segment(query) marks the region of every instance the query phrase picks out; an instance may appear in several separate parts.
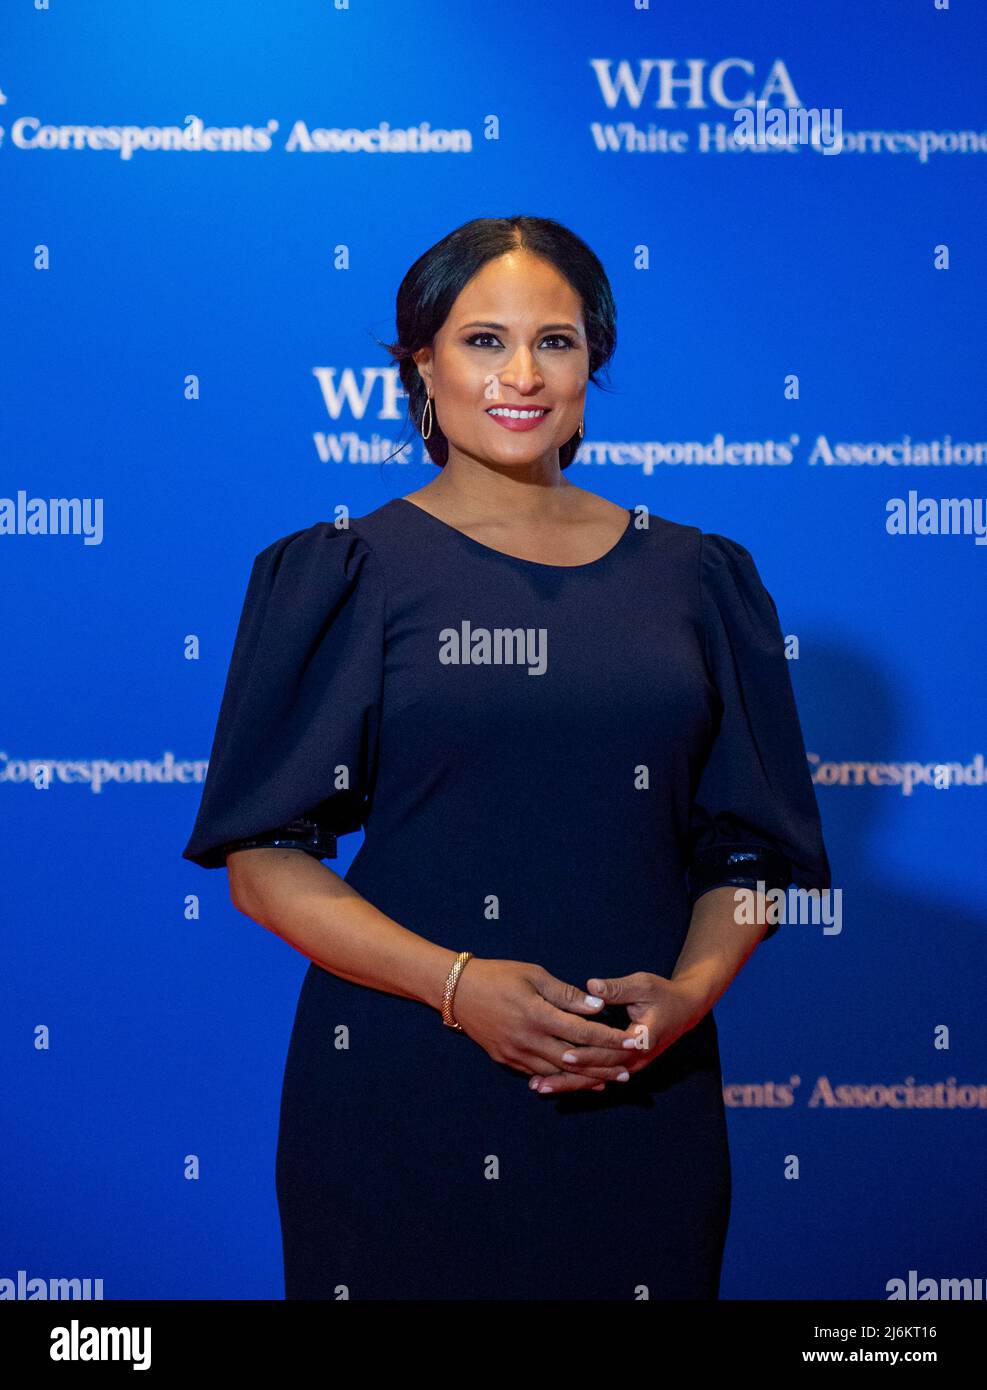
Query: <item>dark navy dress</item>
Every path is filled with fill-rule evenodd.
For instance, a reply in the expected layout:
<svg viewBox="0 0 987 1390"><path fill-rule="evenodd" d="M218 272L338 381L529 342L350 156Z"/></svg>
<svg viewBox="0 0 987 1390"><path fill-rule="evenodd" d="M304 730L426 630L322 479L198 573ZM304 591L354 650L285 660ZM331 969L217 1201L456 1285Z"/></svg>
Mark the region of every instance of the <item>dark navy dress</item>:
<svg viewBox="0 0 987 1390"><path fill-rule="evenodd" d="M559 566L503 555L399 497L341 529L323 521L275 541L256 556L240 621L199 812L184 858L212 869L235 844L283 842L330 859L337 835L366 827L346 881L401 925L456 952L536 962L569 984L638 971L672 974L698 894L726 882L828 888L830 873L776 611L747 550L732 540L637 511L612 550L586 565ZM629 1082L555 1097L532 1094L525 1074L496 1062L428 1005L345 981L312 963L301 988L284 1077L276 1176L288 1299L715 1299L732 1193L717 1031L712 1013Z"/></svg>

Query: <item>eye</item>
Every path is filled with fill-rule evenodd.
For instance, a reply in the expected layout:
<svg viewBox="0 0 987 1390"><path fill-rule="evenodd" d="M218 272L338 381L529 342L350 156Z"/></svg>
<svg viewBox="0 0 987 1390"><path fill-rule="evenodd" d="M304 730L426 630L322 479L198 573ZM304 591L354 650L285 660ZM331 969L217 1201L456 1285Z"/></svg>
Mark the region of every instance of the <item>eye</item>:
<svg viewBox="0 0 987 1390"><path fill-rule="evenodd" d="M464 340L467 346L482 346L480 340L490 339L498 346L503 346L495 334L491 332L479 332ZM562 345L561 350L565 351L572 350L576 345L572 338L564 334L552 334L547 336L541 341L546 342L554 342Z"/></svg>

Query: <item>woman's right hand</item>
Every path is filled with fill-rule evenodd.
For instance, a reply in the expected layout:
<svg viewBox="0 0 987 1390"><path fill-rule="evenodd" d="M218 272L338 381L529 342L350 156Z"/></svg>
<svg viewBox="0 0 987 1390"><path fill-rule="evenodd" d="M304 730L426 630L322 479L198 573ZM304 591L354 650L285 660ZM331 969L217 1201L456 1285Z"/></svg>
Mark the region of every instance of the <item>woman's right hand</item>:
<svg viewBox="0 0 987 1390"><path fill-rule="evenodd" d="M454 995L453 1010L457 1023L494 1060L531 1076L555 1076L552 1091L588 1089L603 1090L607 1080L627 1079L625 1039L634 1035L592 1020L602 1010L603 1000L591 1004L585 991L565 983L537 964L512 960L471 957L460 975ZM561 1056L573 1045L613 1051L613 1065L586 1066L573 1072Z"/></svg>

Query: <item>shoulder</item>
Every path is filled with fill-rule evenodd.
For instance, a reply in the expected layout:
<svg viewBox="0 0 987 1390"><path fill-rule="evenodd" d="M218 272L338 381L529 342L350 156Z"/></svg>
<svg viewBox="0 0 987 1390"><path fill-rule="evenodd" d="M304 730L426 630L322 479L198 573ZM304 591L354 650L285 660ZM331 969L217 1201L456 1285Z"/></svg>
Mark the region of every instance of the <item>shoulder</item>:
<svg viewBox="0 0 987 1390"><path fill-rule="evenodd" d="M321 520L278 537L258 552L253 559L248 590L250 601L277 605L279 610L308 611L335 609L341 603L359 597L361 608L366 597L383 607L386 602L386 582L363 518L347 518L340 520Z"/></svg>
<svg viewBox="0 0 987 1390"><path fill-rule="evenodd" d="M648 548L652 558L673 566L685 588L695 595L700 592L705 599L712 593L728 594L731 589L743 589L761 584L757 568L750 551L738 541L718 533L706 532L696 525L673 521L641 507L632 512L632 526L647 532L650 543Z"/></svg>
<svg viewBox="0 0 987 1390"><path fill-rule="evenodd" d="M711 606L736 610L773 610L773 601L764 586L756 563L749 549L737 540L719 533L707 532L695 525L676 522L652 513L647 518L647 529L651 538L653 555L673 564L687 590L705 608Z"/></svg>
<svg viewBox="0 0 987 1390"><path fill-rule="evenodd" d="M374 539L376 512L356 518L347 516L319 521L276 538L255 555L253 562L254 570L273 574L286 568L293 573L353 577L364 572L379 576L378 547Z"/></svg>
<svg viewBox="0 0 987 1390"><path fill-rule="evenodd" d="M752 644L774 649L780 639L779 615L773 598L766 587L750 550L735 539L716 533L701 532L699 542L699 583L706 626L725 626L737 637L743 637Z"/></svg>
<svg viewBox="0 0 987 1390"><path fill-rule="evenodd" d="M630 528L642 538L644 552L654 561L679 573L683 582L687 582L689 576L693 574L698 563L701 533L698 527L674 521L655 512L643 504L638 505L628 504L631 515Z"/></svg>
<svg viewBox="0 0 987 1390"><path fill-rule="evenodd" d="M702 584L725 595L732 591L753 596L766 592L756 563L749 549L735 539L716 533L699 532L699 557L700 579Z"/></svg>
<svg viewBox="0 0 987 1390"><path fill-rule="evenodd" d="M321 520L277 538L262 549L255 557L254 563L264 565L288 561L295 563L325 564L332 567L349 566L368 559L375 563L393 540L394 518L389 502L360 517L352 517L341 506L337 517Z"/></svg>
<svg viewBox="0 0 987 1390"><path fill-rule="evenodd" d="M743 568L755 564L751 552L739 541L721 534L699 531L699 541L703 562L709 567Z"/></svg>
<svg viewBox="0 0 987 1390"><path fill-rule="evenodd" d="M265 566L287 560L291 562L325 562L336 564L343 562L351 553L355 553L366 547L362 537L352 522L344 524L323 520L281 536L268 543L254 557L254 565Z"/></svg>
<svg viewBox="0 0 987 1390"><path fill-rule="evenodd" d="M699 532L699 563L701 583L725 589L733 587L742 589L760 585L760 578L756 564L750 551L738 541L718 533Z"/></svg>

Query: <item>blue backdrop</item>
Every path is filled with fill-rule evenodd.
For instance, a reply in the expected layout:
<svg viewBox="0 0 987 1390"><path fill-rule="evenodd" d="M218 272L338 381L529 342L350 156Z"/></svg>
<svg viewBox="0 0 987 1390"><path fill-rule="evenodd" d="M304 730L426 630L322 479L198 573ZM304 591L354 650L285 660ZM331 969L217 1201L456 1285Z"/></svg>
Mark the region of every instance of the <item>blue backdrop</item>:
<svg viewBox="0 0 987 1390"><path fill-rule="evenodd" d="M87 2L4 8L0 79L1 264L4 306L0 511L3 643L0 800L4 816L2 1278L102 1278L105 1298L281 1298L274 1162L281 1070L305 959L231 907L225 878L183 862L251 559L273 539L348 507L358 516L434 477L420 441L384 465L377 460L408 438L396 376L375 339L393 337L394 292L412 260L471 217L525 213L566 222L600 254L615 288L620 339L608 391L589 390L584 447L566 477L617 502L730 536L750 548L781 614L840 903L840 931L791 923L755 954L718 1007L735 1178L723 1297L884 1298L891 1279L976 1277L984 1271L984 747L985 177L984 7L931 0L831 0L824 10L781 3L417 3ZM843 148L731 149L735 108L762 98L773 108L840 109ZM350 836L335 867L343 873L360 840Z"/></svg>

